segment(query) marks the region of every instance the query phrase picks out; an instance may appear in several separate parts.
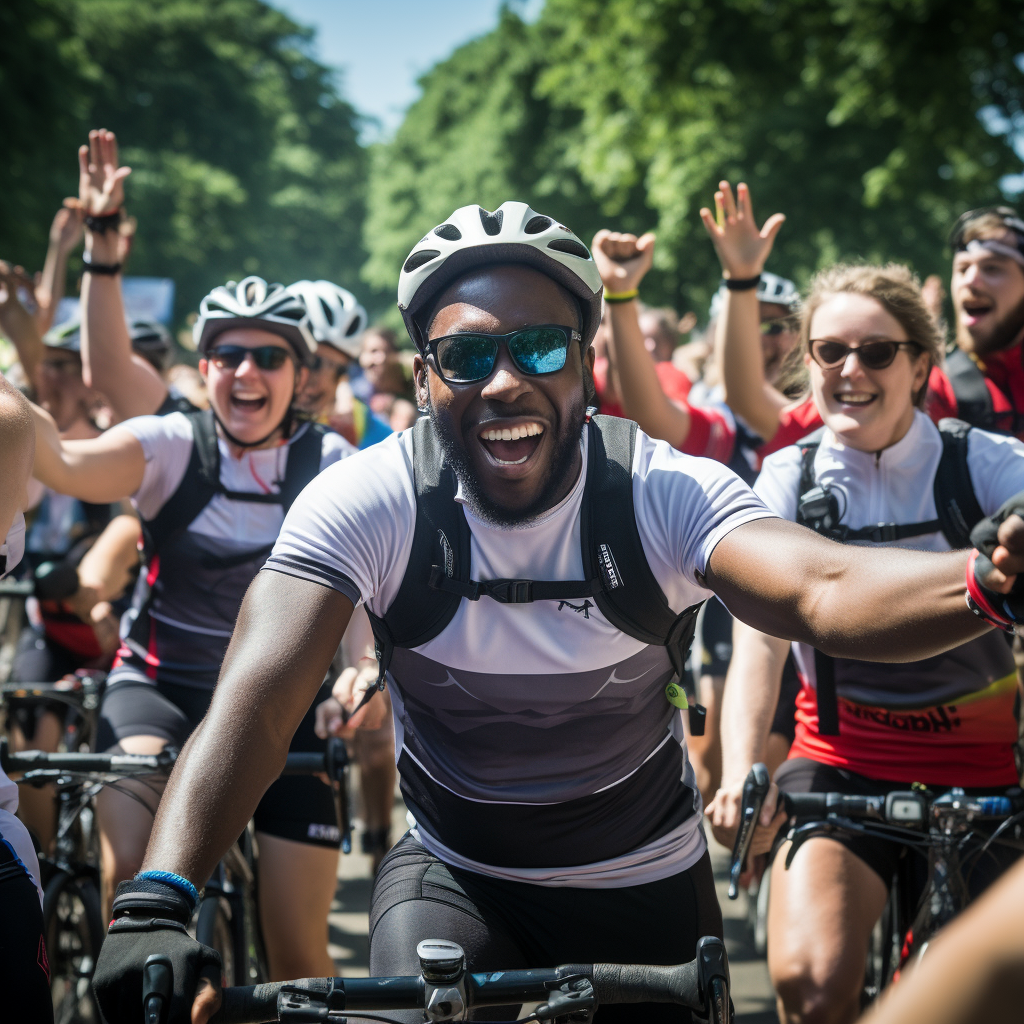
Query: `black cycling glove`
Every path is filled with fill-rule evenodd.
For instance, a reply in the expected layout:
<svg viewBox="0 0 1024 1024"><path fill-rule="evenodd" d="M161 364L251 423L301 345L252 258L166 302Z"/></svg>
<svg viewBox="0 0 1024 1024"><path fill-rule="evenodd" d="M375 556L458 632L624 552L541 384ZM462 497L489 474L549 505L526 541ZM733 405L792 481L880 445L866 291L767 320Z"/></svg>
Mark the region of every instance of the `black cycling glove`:
<svg viewBox="0 0 1024 1024"><path fill-rule="evenodd" d="M200 978L207 977L219 987L221 975L221 958L218 952L192 939L186 932L193 909L192 902L172 885L152 879L138 879L119 884L113 907L113 919L101 948L93 978L93 987L105 1024L134 1024L143 1020L143 968L150 954L162 954L170 960L173 972L173 988L169 1010L164 1019L167 1024L188 1024L194 995Z"/></svg>
<svg viewBox="0 0 1024 1024"><path fill-rule="evenodd" d="M1024 574L1019 574L1009 594L1000 594L985 587L983 581L994 568L991 557L998 545L998 529L1012 514L1024 519L1024 491L1005 501L994 515L979 521L972 530L970 536L971 542L979 552L974 563L975 580L978 586L1000 613L1015 623L1024 623Z"/></svg>

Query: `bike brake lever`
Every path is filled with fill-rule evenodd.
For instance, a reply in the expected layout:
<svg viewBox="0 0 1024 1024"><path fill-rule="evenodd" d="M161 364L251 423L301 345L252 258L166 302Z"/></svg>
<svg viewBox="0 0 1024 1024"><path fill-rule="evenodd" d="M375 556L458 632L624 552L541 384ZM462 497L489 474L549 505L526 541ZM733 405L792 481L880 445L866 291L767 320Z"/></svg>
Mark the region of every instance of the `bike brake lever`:
<svg viewBox="0 0 1024 1024"><path fill-rule="evenodd" d="M173 968L169 958L160 954L151 954L144 964L142 995L145 1024L162 1024L169 1004L173 987Z"/></svg>
<svg viewBox="0 0 1024 1024"><path fill-rule="evenodd" d="M730 881L728 895L731 900L738 898L738 883L745 866L749 849L762 807L770 785L770 780L766 766L760 762L752 766L744 783L741 806L741 820L734 844L730 866Z"/></svg>

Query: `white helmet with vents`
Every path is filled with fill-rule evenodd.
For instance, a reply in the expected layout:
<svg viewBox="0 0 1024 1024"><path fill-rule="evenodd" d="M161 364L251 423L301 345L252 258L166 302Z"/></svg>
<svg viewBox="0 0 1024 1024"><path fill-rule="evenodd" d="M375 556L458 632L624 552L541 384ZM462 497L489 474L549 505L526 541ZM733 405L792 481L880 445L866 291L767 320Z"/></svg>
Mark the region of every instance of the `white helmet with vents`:
<svg viewBox="0 0 1024 1024"><path fill-rule="evenodd" d="M422 352L425 347L427 325L421 322L422 314L430 310L433 299L453 281L473 268L495 263L521 263L534 267L566 288L577 298L581 309L583 345L590 343L600 322L603 289L600 275L588 249L574 233L549 216L537 213L524 202L506 201L493 213L473 204L458 209L443 223L433 229L415 246L403 266L398 287L398 305L411 338Z"/></svg>
<svg viewBox="0 0 1024 1024"><path fill-rule="evenodd" d="M796 312L800 305L799 293L793 281L766 271L762 271L756 294L760 302L777 304L787 307L791 313ZM709 312L709 319L714 320L720 315L723 299L727 290L724 282L712 297Z"/></svg>
<svg viewBox="0 0 1024 1024"><path fill-rule="evenodd" d="M367 313L352 293L334 283L324 280L313 281L301 280L289 286L288 290L300 298L308 312L310 329L317 343L328 344L352 359L358 359L361 347L361 336L368 323Z"/></svg>
<svg viewBox="0 0 1024 1024"><path fill-rule="evenodd" d="M308 365L315 354L317 343L310 328L308 312L303 301L280 284L269 284L259 276L251 276L238 283L230 280L225 286L218 286L201 301L199 316L193 328L193 337L197 350L204 355L208 353L213 340L221 333L229 329L251 327L277 334L289 342L301 365Z"/></svg>

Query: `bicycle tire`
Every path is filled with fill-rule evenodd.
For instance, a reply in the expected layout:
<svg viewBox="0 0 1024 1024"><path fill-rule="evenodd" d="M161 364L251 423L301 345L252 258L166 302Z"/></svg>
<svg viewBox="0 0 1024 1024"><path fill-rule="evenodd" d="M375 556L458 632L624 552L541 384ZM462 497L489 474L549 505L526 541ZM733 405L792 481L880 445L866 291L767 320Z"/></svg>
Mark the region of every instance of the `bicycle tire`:
<svg viewBox="0 0 1024 1024"><path fill-rule="evenodd" d="M245 984L248 980L244 965L239 963L236 953L235 924L232 919L232 909L225 897L218 895L208 895L203 898L198 911L195 940L215 950L220 954L222 963L222 986Z"/></svg>
<svg viewBox="0 0 1024 1024"><path fill-rule="evenodd" d="M50 968L50 981L55 1024L99 1024L101 1019L91 986L91 979L104 934L98 889L91 876L75 876L61 870L50 879L44 891L43 910L44 932Z"/></svg>

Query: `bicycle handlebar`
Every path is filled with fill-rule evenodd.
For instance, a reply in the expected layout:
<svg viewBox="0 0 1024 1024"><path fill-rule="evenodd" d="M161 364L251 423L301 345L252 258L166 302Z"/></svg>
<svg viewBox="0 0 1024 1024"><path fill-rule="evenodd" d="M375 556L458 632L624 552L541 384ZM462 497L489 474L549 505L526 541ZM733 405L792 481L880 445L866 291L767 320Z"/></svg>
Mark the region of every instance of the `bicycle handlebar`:
<svg viewBox="0 0 1024 1024"><path fill-rule="evenodd" d="M728 1024L730 1018L728 965L722 940L707 935L699 941L695 960L678 966L618 965L614 964L564 965L554 968L463 974L466 1009L545 1001L539 1012L551 1017L571 1011L568 1000L591 984L598 1003L670 1003L685 1006L714 1021ZM395 1011L426 1008L433 988L422 975L384 978L320 978L223 989L221 1007L210 1024L251 1024L290 1019L326 1019L329 1011Z"/></svg>
<svg viewBox="0 0 1024 1024"><path fill-rule="evenodd" d="M835 792L801 793L782 793L782 802L791 817L807 819L835 815L854 820L861 819L881 821L888 824L913 827L924 824L930 810L933 814L952 813L972 821L1001 819L1024 808L1024 795L1019 790L978 796L967 795L961 790L954 789L936 798L916 790L892 791L884 795L852 795Z"/></svg>
<svg viewBox="0 0 1024 1024"><path fill-rule="evenodd" d="M766 766L762 763L757 763L752 766L744 783L740 813L740 824L735 838L730 867L730 879L728 895L731 900L737 899L739 879L745 866L749 849L763 805L770 786L770 779Z"/></svg>

